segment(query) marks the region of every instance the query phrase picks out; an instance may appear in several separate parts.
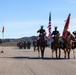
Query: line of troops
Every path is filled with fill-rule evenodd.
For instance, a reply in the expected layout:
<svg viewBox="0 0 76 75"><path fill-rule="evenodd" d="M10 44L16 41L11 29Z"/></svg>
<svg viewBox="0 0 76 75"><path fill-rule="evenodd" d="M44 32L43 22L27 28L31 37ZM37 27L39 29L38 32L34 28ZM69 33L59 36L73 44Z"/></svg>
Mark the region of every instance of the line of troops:
<svg viewBox="0 0 76 75"><path fill-rule="evenodd" d="M27 49L25 48L30 49L31 45L31 42L29 41L21 41L17 43L17 47L19 47L19 49L23 49L21 48Z"/></svg>

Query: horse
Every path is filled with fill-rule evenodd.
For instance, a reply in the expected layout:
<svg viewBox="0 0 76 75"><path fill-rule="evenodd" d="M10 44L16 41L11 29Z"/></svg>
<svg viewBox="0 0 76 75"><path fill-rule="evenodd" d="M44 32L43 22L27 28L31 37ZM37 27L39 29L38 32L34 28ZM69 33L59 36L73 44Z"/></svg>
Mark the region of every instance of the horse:
<svg viewBox="0 0 76 75"><path fill-rule="evenodd" d="M75 37L71 34L70 34L63 43L63 47L65 48L63 48L65 56L63 57L66 58L66 51L68 54L68 59L70 59L70 52L74 44L72 43L75 41ZM73 48L73 53L75 59L75 53Z"/></svg>
<svg viewBox="0 0 76 75"><path fill-rule="evenodd" d="M44 58L44 52L46 45L45 37L46 33L43 33L38 41L37 48L38 46L38 57L40 57L40 50L41 52L41 57Z"/></svg>
<svg viewBox="0 0 76 75"><path fill-rule="evenodd" d="M54 37L54 41L51 43L52 55L52 59L53 57L53 53L55 50L56 56L57 59L58 55L57 57L58 54L57 52L59 49L59 59L61 55L60 46L60 34L58 34Z"/></svg>

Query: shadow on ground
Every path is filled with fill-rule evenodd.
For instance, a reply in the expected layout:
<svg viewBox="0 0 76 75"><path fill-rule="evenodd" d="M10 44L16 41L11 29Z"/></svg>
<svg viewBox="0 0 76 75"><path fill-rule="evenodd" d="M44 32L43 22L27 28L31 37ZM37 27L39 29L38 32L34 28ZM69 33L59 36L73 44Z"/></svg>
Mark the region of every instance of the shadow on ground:
<svg viewBox="0 0 76 75"><path fill-rule="evenodd" d="M67 60L67 57L66 59L64 58L57 58L45 57L44 58L38 57L28 57L19 56L15 57L0 57L1 58L6 58L17 59L17 60L20 59L18 60L23 59L28 59L33 60L37 59L48 60Z"/></svg>

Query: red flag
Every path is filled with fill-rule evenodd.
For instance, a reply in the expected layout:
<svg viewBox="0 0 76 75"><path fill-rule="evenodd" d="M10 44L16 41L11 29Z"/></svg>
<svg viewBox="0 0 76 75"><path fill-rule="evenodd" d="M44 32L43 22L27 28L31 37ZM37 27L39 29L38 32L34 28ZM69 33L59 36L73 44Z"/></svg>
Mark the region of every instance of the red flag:
<svg viewBox="0 0 76 75"><path fill-rule="evenodd" d="M3 34L4 32L4 27L3 25L2 32Z"/></svg>
<svg viewBox="0 0 76 75"><path fill-rule="evenodd" d="M67 29L69 28L70 16L72 14L69 14L65 24L64 28Z"/></svg>
<svg viewBox="0 0 76 75"><path fill-rule="evenodd" d="M49 15L49 21L48 28L49 36L48 34L48 39L51 39L51 12Z"/></svg>
<svg viewBox="0 0 76 75"><path fill-rule="evenodd" d="M69 14L65 24L63 32L62 37L65 42L67 34L67 30L69 27L70 19L70 15L72 14Z"/></svg>

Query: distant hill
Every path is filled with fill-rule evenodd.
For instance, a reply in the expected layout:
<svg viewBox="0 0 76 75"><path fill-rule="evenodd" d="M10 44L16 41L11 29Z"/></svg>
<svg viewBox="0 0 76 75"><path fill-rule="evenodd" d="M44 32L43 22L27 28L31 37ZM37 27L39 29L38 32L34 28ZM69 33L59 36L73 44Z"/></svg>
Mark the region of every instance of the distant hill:
<svg viewBox="0 0 76 75"><path fill-rule="evenodd" d="M33 43L35 36L30 36L32 37L24 37L16 39L10 39L12 38L8 39L4 39L3 41L4 43L11 42L17 42L15 43L22 41L31 41L29 42ZM46 39L49 44L50 41L50 39L49 41L47 36L46 35ZM2 39L0 39L0 43L2 43Z"/></svg>
<svg viewBox="0 0 76 75"><path fill-rule="evenodd" d="M9 46L11 42L11 45L16 45L18 42L23 41L27 41L31 42L31 45L33 43L35 36L30 36L32 37L24 37L16 39L10 39L12 38L8 39L4 39L4 44L5 42L7 46L8 43ZM50 41L46 35L47 44L50 45L51 43L51 39ZM0 43L2 43L2 39L0 39ZM61 38L61 37L60 36L60 38Z"/></svg>

